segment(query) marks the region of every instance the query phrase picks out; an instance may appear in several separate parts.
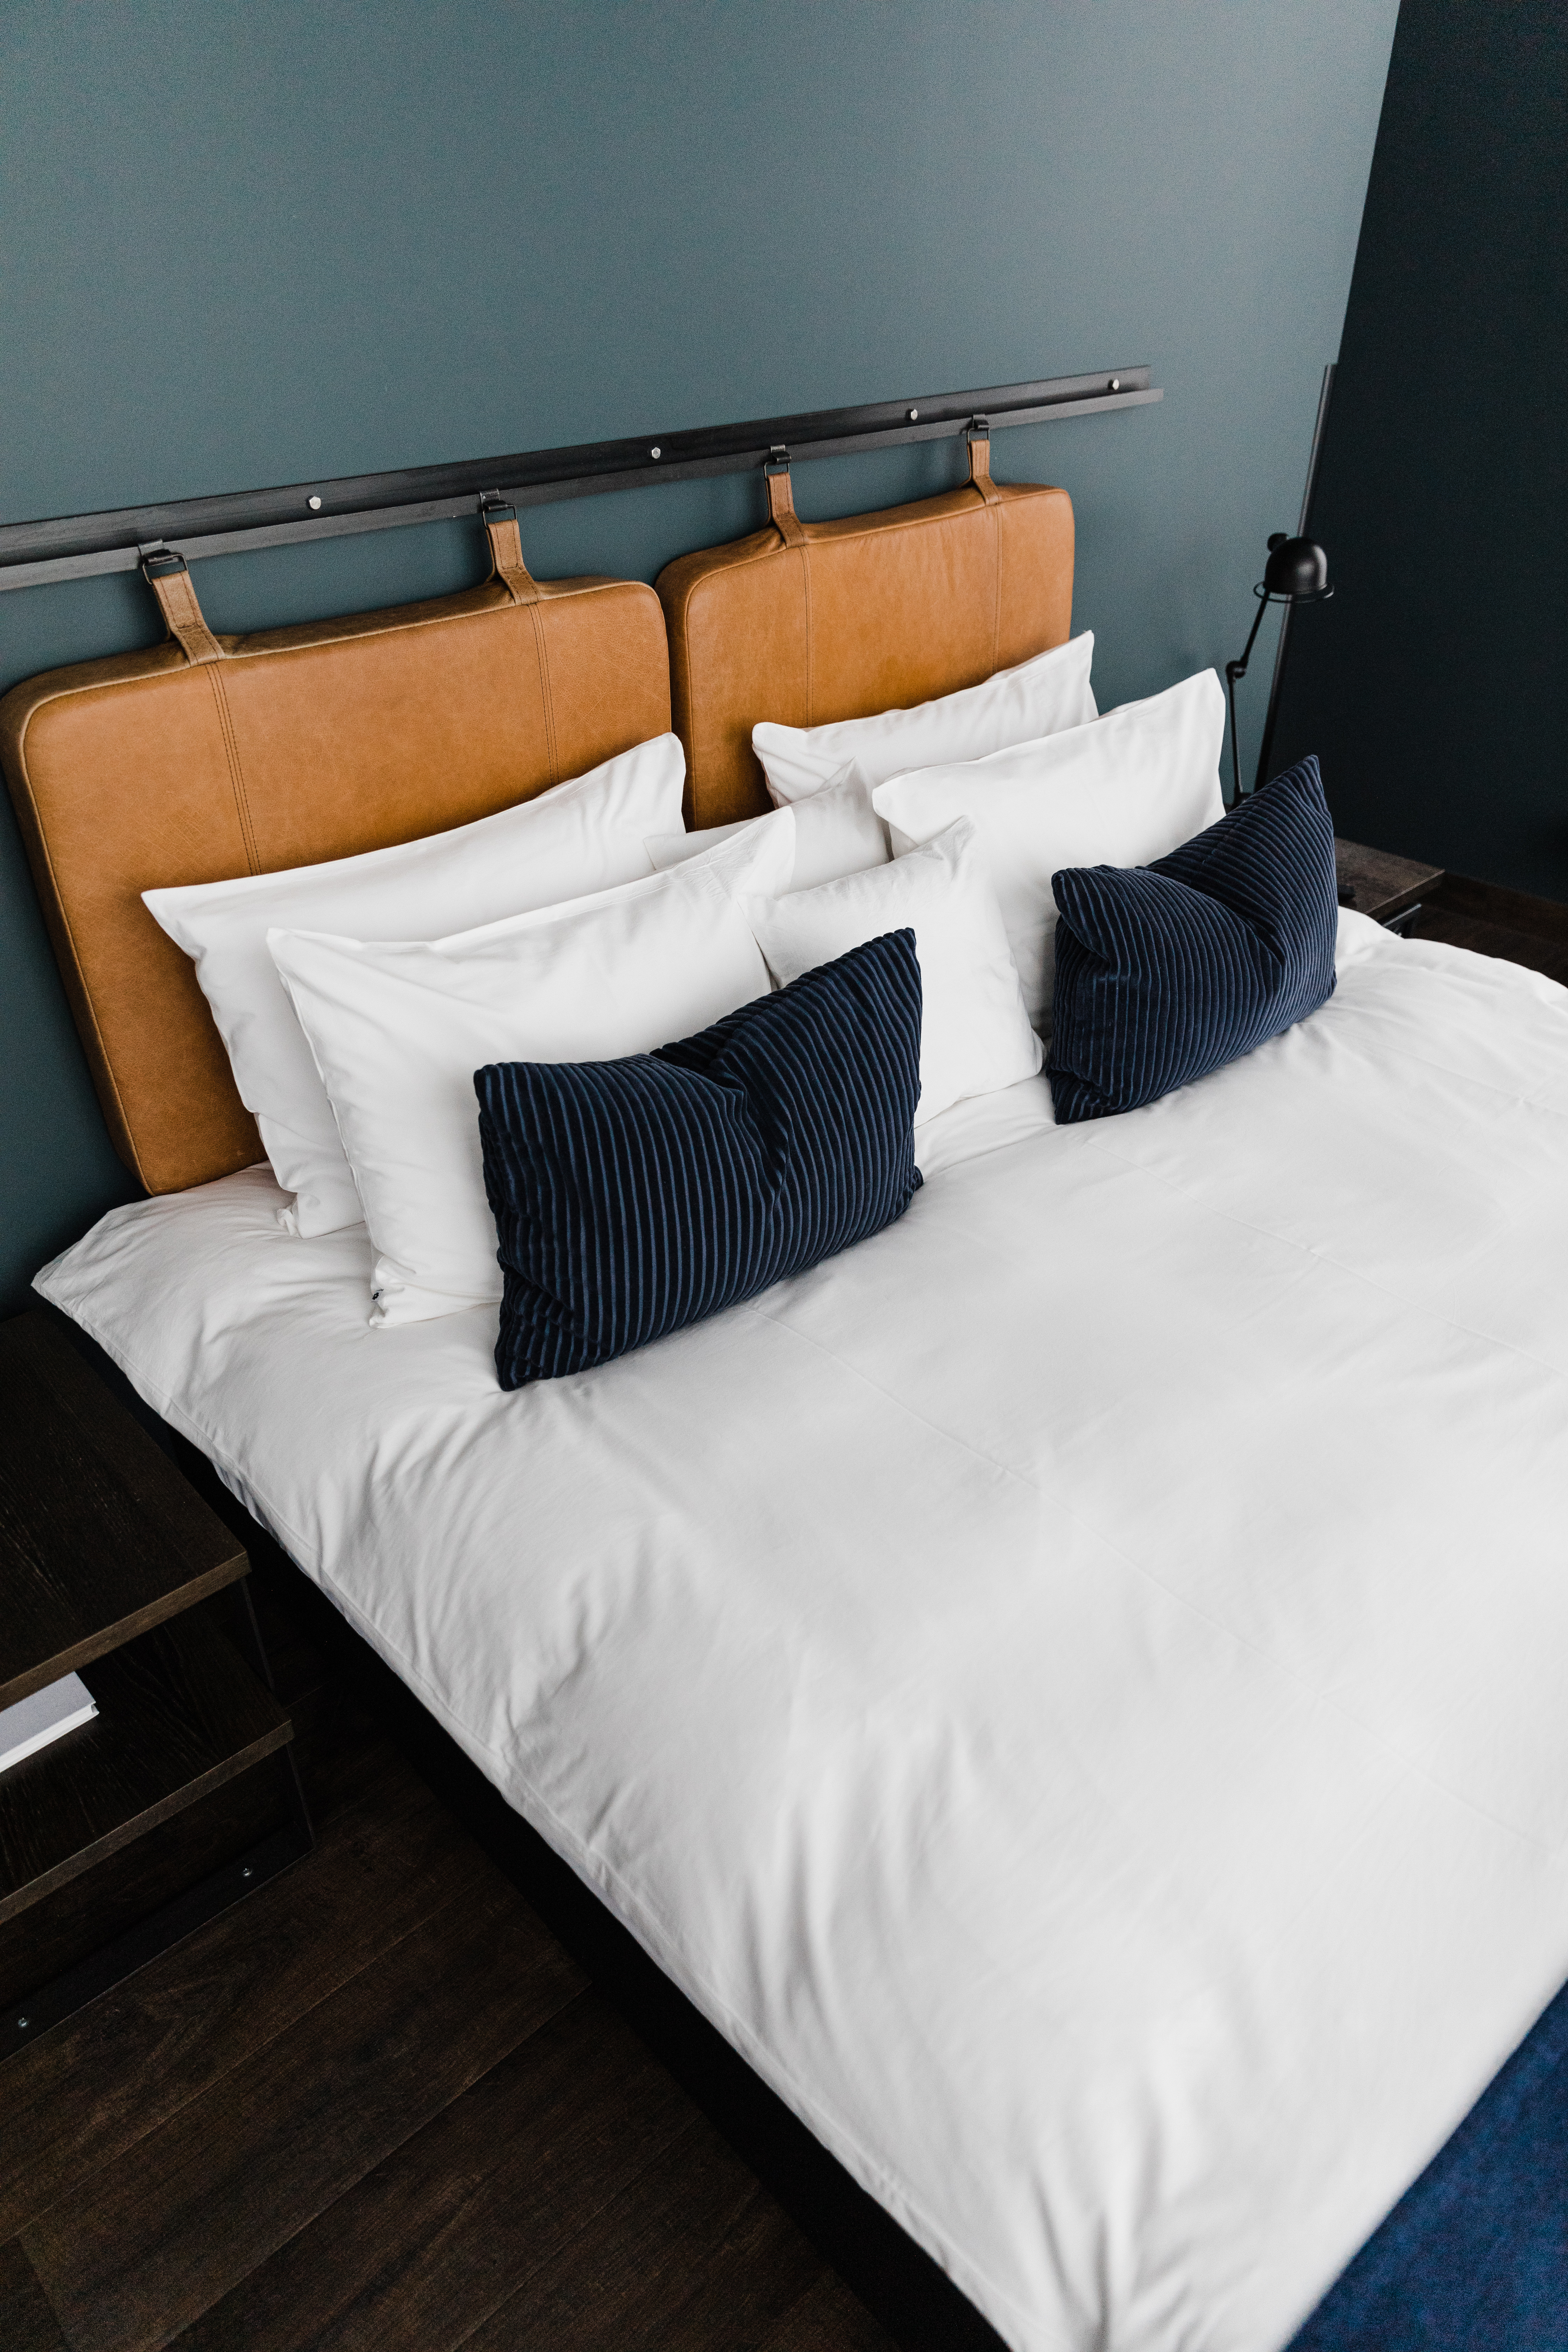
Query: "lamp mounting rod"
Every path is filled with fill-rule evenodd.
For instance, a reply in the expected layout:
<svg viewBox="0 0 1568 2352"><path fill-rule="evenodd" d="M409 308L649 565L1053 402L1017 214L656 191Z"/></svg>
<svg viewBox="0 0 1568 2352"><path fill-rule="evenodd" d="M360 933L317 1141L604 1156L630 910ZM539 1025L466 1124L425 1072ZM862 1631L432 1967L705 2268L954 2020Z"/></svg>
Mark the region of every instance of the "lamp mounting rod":
<svg viewBox="0 0 1568 2352"><path fill-rule="evenodd" d="M1310 449L1297 536L1300 539L1309 538L1327 422L1337 370L1336 362L1330 362L1324 368ZM1267 780L1268 765L1272 751L1294 608L1288 604L1282 614L1253 791L1260 790Z"/></svg>

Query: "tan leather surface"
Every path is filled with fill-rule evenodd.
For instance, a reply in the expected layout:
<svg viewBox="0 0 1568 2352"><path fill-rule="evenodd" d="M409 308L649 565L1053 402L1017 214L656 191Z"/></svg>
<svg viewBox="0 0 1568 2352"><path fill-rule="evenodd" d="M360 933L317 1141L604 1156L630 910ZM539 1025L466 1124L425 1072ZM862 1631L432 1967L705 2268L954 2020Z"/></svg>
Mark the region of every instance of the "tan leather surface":
<svg viewBox="0 0 1568 2352"><path fill-rule="evenodd" d="M513 804L670 727L668 657L658 603L644 583L591 579L535 583L537 601L520 604L501 580L435 602L214 642L217 657L192 664L175 642L47 674L19 685L0 704L0 751L58 960L116 1148L152 1192L182 1189L263 1157L190 963L140 904L141 890L312 863L430 834Z"/></svg>
<svg viewBox="0 0 1568 2352"><path fill-rule="evenodd" d="M187 572L183 569L178 572L162 576L148 575L148 583L155 596L171 635L178 642L190 664L198 665L221 658L221 647L206 624Z"/></svg>
<svg viewBox="0 0 1568 2352"><path fill-rule="evenodd" d="M521 552L520 527L515 515L500 521L482 516L491 551L492 575L502 582L515 604L532 604L539 599L540 588L528 572Z"/></svg>
<svg viewBox="0 0 1568 2352"><path fill-rule="evenodd" d="M676 729L687 748L689 824L710 827L760 812L770 804L749 737L758 720L806 727L907 706L967 687L1067 639L1070 630L1075 526L1068 493L1049 486L994 484L989 476L989 443L971 442L972 484L901 508L822 523L780 522L736 542L677 559L657 581L668 624ZM788 475L766 478L773 512L778 498Z"/></svg>
<svg viewBox="0 0 1568 2352"><path fill-rule="evenodd" d="M990 443L988 436L973 435L969 438L968 448L970 482L987 504L996 504L1001 495L990 474Z"/></svg>
<svg viewBox="0 0 1568 2352"><path fill-rule="evenodd" d="M765 476L770 521L774 525L786 547L805 544L805 533L795 509L790 472L784 470Z"/></svg>

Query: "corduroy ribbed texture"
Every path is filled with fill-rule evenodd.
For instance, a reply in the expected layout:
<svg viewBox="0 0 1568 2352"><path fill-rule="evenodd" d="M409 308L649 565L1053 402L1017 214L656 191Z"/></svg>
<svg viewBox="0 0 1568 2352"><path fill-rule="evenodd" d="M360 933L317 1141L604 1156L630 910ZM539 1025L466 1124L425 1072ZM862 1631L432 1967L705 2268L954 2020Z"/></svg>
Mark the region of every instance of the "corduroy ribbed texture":
<svg viewBox="0 0 1568 2352"><path fill-rule="evenodd" d="M1568 2352L1568 1988L1561 1990L1453 2134L1358 2252L1285 2352Z"/></svg>
<svg viewBox="0 0 1568 2352"><path fill-rule="evenodd" d="M1333 990L1338 911L1333 833L1316 758L1309 756L1189 842L1147 867L1065 869L1052 877L1058 915L1052 1043L1047 1066L1058 1124L1134 1109L1240 1056L1317 1009Z"/></svg>
<svg viewBox="0 0 1568 2352"><path fill-rule="evenodd" d="M922 990L912 929L877 938L730 1015L695 1037L619 1061L489 1065L475 1073L487 1189L497 1223L504 1290L495 1360L503 1389L594 1367L753 1294L867 1236L900 1215L921 1181L913 1159L912 1123L918 1090Z"/></svg>

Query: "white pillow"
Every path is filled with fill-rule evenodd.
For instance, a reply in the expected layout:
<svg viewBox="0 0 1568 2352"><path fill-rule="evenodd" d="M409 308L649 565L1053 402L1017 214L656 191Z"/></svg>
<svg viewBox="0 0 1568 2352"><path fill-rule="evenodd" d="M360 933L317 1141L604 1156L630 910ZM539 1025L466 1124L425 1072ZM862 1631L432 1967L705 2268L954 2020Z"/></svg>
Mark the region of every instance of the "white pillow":
<svg viewBox="0 0 1568 2352"><path fill-rule="evenodd" d="M799 891L889 861L890 854L887 826L872 809L868 788L851 765L819 793L795 803L795 864L788 888ZM764 816L696 832L649 836L645 845L655 867L665 871L768 820Z"/></svg>
<svg viewBox="0 0 1568 2352"><path fill-rule="evenodd" d="M1085 724L1098 715L1089 680L1094 637L1087 632L1063 645L995 675L983 684L910 709L803 730L763 721L752 728L752 745L775 804L797 802L821 790L853 760L869 790L901 772L942 763L972 761L1003 748Z"/></svg>
<svg viewBox="0 0 1568 2352"><path fill-rule="evenodd" d="M667 733L516 806L445 833L359 856L272 874L145 892L144 902L164 929L191 958L230 1057L239 1096L255 1116L278 1183L296 1199L279 1216L288 1230L310 1236L359 1222L362 1211L325 1092L265 943L269 928L323 929L370 940L427 939L611 887L653 871L644 836L679 821L685 760L678 738Z"/></svg>
<svg viewBox="0 0 1568 2352"><path fill-rule="evenodd" d="M744 908L770 968L781 985L885 933L912 927L921 975L922 1012L917 1128L963 1097L1005 1088L1039 1071L1041 1043L1030 1026L1000 912L969 822L959 820L928 844L872 870L777 898L747 897Z"/></svg>
<svg viewBox="0 0 1568 2352"><path fill-rule="evenodd" d="M895 853L934 836L961 814L973 817L985 866L995 889L1031 1021L1047 1021L1054 983L1055 872L1073 866L1140 866L1162 857L1224 814L1218 763L1226 711L1224 695L1213 670L1198 674L1157 697L1123 706L1092 723L963 765L931 766L880 784L873 803L890 825Z"/></svg>
<svg viewBox="0 0 1568 2352"><path fill-rule="evenodd" d="M486 1198L473 1073L489 1062L612 1060L688 1036L770 990L768 972L733 891L776 890L788 877L794 857L793 813L780 811L738 840L668 873L430 942L382 943L273 929L267 943L313 1053L353 1168L374 1254L372 1323L409 1324L501 1296L495 1226Z"/></svg>

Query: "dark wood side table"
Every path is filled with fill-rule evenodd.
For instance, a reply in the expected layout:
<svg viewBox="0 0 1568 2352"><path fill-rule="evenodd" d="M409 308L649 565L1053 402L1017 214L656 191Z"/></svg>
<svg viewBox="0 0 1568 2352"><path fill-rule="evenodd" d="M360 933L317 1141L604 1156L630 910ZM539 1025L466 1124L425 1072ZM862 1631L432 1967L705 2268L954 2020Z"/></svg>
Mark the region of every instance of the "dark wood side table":
<svg viewBox="0 0 1568 2352"><path fill-rule="evenodd" d="M0 1773L0 1928L21 1945L22 1990L0 2008L0 2058L7 2056L310 1850L313 1833L290 1751L292 1724L278 1704L247 1584L249 1562L244 1549L43 1311L0 1323L0 1709L77 1672L97 1703L97 1717ZM75 1891L89 1948L65 1969L48 1973L58 1942L38 1936L39 1982L26 1979L28 1910L40 1919L58 1892L265 1760L282 1778L280 1826L92 1948L92 1879ZM122 1915L128 1854L118 1867Z"/></svg>
<svg viewBox="0 0 1568 2352"><path fill-rule="evenodd" d="M1445 870L1335 837L1336 864L1341 902L1384 925L1402 929L1413 922L1422 899L1444 881Z"/></svg>

